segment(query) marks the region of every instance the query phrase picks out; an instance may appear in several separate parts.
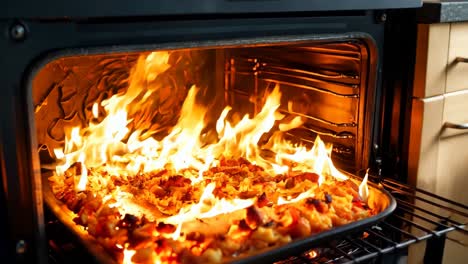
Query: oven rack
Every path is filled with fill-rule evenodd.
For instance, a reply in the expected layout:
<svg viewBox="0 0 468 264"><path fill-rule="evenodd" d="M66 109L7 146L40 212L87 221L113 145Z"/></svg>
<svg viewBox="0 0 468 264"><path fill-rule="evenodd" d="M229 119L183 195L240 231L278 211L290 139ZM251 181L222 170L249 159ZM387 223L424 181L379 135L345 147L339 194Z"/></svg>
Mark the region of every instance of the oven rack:
<svg viewBox="0 0 468 264"><path fill-rule="evenodd" d="M408 257L409 247L416 244L426 244L423 256L425 263L442 263L445 241L449 240L462 246L468 248L468 206L445 198L420 189L411 187L391 179L385 179L380 183L397 199L397 208L388 218L375 225L335 241L330 241L322 247L310 250L299 255L276 263L279 264L314 263L380 263L385 257L385 262L395 263Z"/></svg>

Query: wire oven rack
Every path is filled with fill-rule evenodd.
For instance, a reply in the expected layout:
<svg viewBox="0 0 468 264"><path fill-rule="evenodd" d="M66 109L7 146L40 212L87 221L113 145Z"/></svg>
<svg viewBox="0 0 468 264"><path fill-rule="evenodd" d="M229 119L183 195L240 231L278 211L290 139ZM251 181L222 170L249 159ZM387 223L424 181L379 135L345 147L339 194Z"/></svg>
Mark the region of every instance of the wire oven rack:
<svg viewBox="0 0 468 264"><path fill-rule="evenodd" d="M466 226L468 222L468 206L445 198L420 189L411 187L391 179L384 179L381 183L397 199L397 208L391 216L375 225L351 235L330 242L322 247L313 249L297 256L278 262L282 264L309 263L356 263L383 262L390 259L391 263L397 263L402 256L407 257L409 246L425 243L424 258L425 263L442 263L445 243L447 239L463 247L467 247L468 230ZM451 234L457 234L454 239Z"/></svg>

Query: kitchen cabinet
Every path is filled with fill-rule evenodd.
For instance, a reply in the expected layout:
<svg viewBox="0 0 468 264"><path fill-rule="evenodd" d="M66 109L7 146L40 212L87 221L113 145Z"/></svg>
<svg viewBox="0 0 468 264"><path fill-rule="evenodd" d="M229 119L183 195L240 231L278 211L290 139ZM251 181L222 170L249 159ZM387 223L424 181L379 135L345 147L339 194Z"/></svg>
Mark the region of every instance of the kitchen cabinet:
<svg viewBox="0 0 468 264"><path fill-rule="evenodd" d="M450 23L450 33L448 53L446 73L447 73L447 77L446 86L445 92L451 92L463 90L468 88L468 22L462 22L458 23ZM459 59L457 62L457 58Z"/></svg>
<svg viewBox="0 0 468 264"><path fill-rule="evenodd" d="M468 22L458 22L454 23L422 24L418 25L418 37L412 105L410 138L408 164L408 173L409 181L418 187L463 204L468 204L468 56ZM464 247L447 239L444 255L444 263L465 263L468 258L468 251ZM410 248L410 263L422 263L421 249ZM457 239L456 232L448 236Z"/></svg>

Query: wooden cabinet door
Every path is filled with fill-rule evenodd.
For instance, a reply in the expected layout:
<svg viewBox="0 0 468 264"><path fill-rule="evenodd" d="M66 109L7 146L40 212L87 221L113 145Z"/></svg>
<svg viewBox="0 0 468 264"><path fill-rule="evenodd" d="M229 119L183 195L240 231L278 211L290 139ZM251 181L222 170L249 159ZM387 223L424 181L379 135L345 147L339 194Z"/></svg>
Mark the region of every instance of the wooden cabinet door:
<svg viewBox="0 0 468 264"><path fill-rule="evenodd" d="M461 22L459 23L451 23L450 28L450 35L448 56L447 67L447 74L446 91L447 93L464 89L468 89L468 62L456 62L456 58L459 57L468 59L468 22Z"/></svg>
<svg viewBox="0 0 468 264"><path fill-rule="evenodd" d="M446 23L441 24L422 24L418 25L416 56L416 63L413 87L413 96L422 98L445 94L447 56L449 47L450 29L450 24Z"/></svg>

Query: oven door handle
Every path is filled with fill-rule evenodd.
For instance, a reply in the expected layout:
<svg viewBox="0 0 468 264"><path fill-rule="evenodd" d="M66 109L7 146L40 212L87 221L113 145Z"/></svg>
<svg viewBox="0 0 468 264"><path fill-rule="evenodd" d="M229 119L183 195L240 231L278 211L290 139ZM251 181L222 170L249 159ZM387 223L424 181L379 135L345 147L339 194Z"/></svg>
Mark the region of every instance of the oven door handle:
<svg viewBox="0 0 468 264"><path fill-rule="evenodd" d="M468 63L468 58L464 57L456 57L455 60L455 62L460 63Z"/></svg>
<svg viewBox="0 0 468 264"><path fill-rule="evenodd" d="M468 123L465 123L461 124L449 122L446 122L443 124L443 128L449 128L463 130L468 130Z"/></svg>

